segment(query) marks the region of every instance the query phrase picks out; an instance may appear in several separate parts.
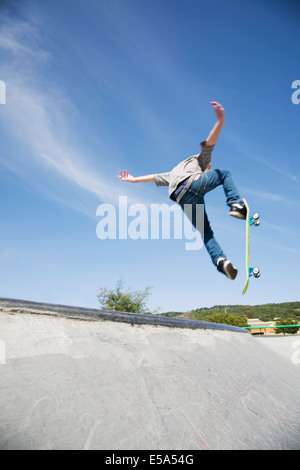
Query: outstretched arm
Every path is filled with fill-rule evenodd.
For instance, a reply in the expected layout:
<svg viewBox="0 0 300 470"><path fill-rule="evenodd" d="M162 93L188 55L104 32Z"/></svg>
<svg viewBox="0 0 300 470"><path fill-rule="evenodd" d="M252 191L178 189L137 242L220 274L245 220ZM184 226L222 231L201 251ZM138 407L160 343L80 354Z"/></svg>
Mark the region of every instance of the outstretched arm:
<svg viewBox="0 0 300 470"><path fill-rule="evenodd" d="M210 146L215 145L218 139L221 130L225 122L224 109L220 103L216 102L211 102L211 103L214 107L216 113L217 121L206 140L206 146Z"/></svg>
<svg viewBox="0 0 300 470"><path fill-rule="evenodd" d="M120 171L120 175L118 175L118 177L121 181L125 181L133 183L148 182L155 182L155 180L154 175L149 175L137 177L135 177L129 174L127 170L123 170L125 171Z"/></svg>

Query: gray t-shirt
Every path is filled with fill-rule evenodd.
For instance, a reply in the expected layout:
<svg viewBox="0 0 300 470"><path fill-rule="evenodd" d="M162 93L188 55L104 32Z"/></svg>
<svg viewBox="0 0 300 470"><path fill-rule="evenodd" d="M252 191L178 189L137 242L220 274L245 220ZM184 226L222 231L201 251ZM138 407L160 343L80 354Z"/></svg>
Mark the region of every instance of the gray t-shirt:
<svg viewBox="0 0 300 470"><path fill-rule="evenodd" d="M210 146L206 146L206 141L202 141L200 145L201 145L201 150L200 154L192 156L181 162L174 168L169 172L157 174L154 175L155 182L157 186L169 186L169 197L174 192L180 183L189 177L203 172L207 169L211 161L211 155L214 145Z"/></svg>

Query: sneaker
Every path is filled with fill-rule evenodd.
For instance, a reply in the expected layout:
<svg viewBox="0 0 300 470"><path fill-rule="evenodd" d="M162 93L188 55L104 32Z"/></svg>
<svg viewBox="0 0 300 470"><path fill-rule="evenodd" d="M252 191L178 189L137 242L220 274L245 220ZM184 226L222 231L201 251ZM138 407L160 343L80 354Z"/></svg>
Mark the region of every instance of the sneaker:
<svg viewBox="0 0 300 470"><path fill-rule="evenodd" d="M239 203L237 202L231 204L231 208L229 214L237 218L244 219L245 221L246 217L246 208L244 202Z"/></svg>
<svg viewBox="0 0 300 470"><path fill-rule="evenodd" d="M232 265L231 261L224 258L220 258L217 263L217 267L218 271L226 275L229 279L234 280L236 277L238 273L238 270Z"/></svg>

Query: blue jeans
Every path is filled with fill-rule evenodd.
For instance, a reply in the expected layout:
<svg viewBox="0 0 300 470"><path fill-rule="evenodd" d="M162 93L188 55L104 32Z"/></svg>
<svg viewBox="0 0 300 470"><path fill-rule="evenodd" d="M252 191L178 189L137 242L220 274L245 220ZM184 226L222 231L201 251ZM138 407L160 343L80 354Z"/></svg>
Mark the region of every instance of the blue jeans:
<svg viewBox="0 0 300 470"><path fill-rule="evenodd" d="M225 193L227 206L229 206L234 202L241 202L241 199L231 174L228 170L222 170L216 169L203 172L197 181L193 181L190 187L180 200L179 204L183 210L185 204L191 204L195 207L192 208L192 219L191 221L194 227L196 227L196 205L201 203L204 207L204 233L201 234L204 244L211 258L212 262L216 265L219 258L227 258L215 238L209 222L205 208L204 196L208 192L214 189L218 186L222 185Z"/></svg>

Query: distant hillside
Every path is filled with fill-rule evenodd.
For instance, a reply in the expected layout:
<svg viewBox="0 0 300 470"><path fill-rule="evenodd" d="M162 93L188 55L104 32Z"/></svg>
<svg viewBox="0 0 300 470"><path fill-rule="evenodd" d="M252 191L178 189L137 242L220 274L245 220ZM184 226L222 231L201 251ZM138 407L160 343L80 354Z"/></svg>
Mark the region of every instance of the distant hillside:
<svg viewBox="0 0 300 470"><path fill-rule="evenodd" d="M296 319L300 324L300 302L287 302L283 303L274 303L250 306L252 305L217 305L210 308L200 308L187 312L167 312L160 315L178 317L189 319L205 321L209 315L217 313L228 313L249 318L258 318L263 321L271 321L280 317Z"/></svg>

